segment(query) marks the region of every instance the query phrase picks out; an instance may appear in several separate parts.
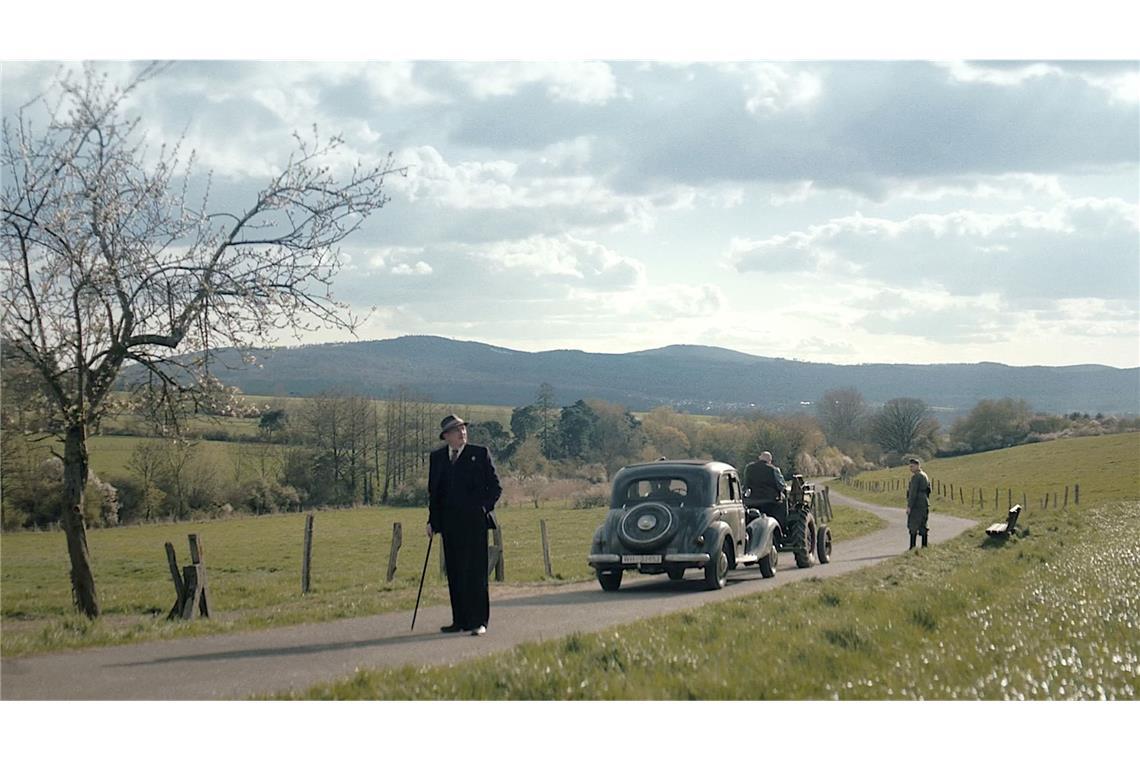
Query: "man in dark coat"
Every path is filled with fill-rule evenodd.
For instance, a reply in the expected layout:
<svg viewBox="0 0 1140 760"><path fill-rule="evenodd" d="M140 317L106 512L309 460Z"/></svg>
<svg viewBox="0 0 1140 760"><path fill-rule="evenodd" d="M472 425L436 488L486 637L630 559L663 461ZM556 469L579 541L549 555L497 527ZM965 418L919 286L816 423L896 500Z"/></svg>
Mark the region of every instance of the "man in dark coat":
<svg viewBox="0 0 1140 760"><path fill-rule="evenodd" d="M456 415L449 415L441 421L440 437L448 444L430 453L428 478L429 508L428 537L438 532L442 536L453 623L442 628L443 632L467 631L476 636L485 634L489 619L488 554L487 532L493 510L502 490L490 453L485 447L467 443L467 424Z"/></svg>
<svg viewBox="0 0 1140 760"><path fill-rule="evenodd" d="M906 514L910 541L909 548L914 550L916 543L916 536L921 534L923 548L928 545L928 528L929 496L931 492L931 484L929 476L922 470L919 460L915 458L911 458L908 463L912 476L908 485Z"/></svg>
<svg viewBox="0 0 1140 760"><path fill-rule="evenodd" d="M786 506L784 502L786 493L786 483L779 468L773 465L771 451L762 451L755 462L751 462L744 468L743 485L746 503L750 506L754 505L763 512L774 517L782 524L786 518Z"/></svg>

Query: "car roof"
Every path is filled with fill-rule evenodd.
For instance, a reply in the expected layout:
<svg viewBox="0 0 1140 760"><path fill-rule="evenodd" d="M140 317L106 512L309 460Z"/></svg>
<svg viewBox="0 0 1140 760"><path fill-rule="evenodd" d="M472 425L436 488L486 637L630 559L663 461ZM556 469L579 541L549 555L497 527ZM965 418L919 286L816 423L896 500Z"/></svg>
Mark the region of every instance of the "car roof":
<svg viewBox="0 0 1140 760"><path fill-rule="evenodd" d="M637 475L648 475L663 474L680 470L698 470L718 473L728 470L736 471L733 466L720 461L690 459L684 460L671 460L664 459L655 461L639 463L625 466L615 475L615 480L618 476L627 477Z"/></svg>

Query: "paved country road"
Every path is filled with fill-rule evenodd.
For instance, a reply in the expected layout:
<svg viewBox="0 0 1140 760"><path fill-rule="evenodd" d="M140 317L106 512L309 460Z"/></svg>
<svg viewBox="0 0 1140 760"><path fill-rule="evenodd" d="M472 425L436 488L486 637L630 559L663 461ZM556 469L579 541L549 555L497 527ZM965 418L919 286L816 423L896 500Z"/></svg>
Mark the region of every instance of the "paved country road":
<svg viewBox="0 0 1140 760"><path fill-rule="evenodd" d="M492 612L488 636L439 633L439 627L450 622L449 608L441 606L420 610L415 633L409 631L410 613L402 612L251 632L153 642L2 660L0 664L0 698L7 700L66 699L127 700L194 699L231 699L305 689L313 684L350 677L356 669L452 663L512 648L519 643L560 638L573 632L592 632L628 622L760 592L813 577L831 577L866 567L904 552L907 544L904 511L866 504L833 492L835 501L866 509L887 521L887 528L859 538L835 544L831 563L797 570L789 554L783 554L774 579L762 579L755 566L732 571L724 591L704 592L694 570L678 584L655 576L627 575L619 593L603 593L594 580L521 594L517 588L492 588ZM973 525L973 521L931 513L930 536L934 543L950 539Z"/></svg>

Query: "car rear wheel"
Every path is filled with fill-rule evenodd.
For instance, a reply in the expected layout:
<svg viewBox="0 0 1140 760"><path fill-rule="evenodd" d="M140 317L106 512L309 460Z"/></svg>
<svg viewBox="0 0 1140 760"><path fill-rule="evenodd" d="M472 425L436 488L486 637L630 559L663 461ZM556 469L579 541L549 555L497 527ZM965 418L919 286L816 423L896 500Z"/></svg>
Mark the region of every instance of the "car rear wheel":
<svg viewBox="0 0 1140 760"><path fill-rule="evenodd" d="M762 577L767 578L775 577L778 560L778 552L774 544L768 554L760 559L759 563L759 567Z"/></svg>
<svg viewBox="0 0 1140 760"><path fill-rule="evenodd" d="M729 565L729 561L726 546L722 543L716 552L705 566L705 588L708 590L717 590L725 587Z"/></svg>
<svg viewBox="0 0 1140 760"><path fill-rule="evenodd" d="M604 591L617 591L620 587L623 575L623 570L619 569L615 570L604 570L598 569L596 573L599 584Z"/></svg>

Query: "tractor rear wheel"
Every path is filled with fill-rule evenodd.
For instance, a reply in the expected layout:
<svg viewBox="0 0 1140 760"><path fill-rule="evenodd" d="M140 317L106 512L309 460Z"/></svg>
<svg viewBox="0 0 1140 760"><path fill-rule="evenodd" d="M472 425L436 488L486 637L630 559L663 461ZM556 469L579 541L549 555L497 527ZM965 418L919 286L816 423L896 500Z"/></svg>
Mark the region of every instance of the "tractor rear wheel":
<svg viewBox="0 0 1140 760"><path fill-rule="evenodd" d="M806 568L811 566L815 558L816 531L814 517L809 513L804 513L797 517L790 527L789 534L789 542L793 550L797 567Z"/></svg>
<svg viewBox="0 0 1140 760"><path fill-rule="evenodd" d="M827 525L820 527L817 532L816 549L817 558L820 564L827 564L830 560L832 549L832 539L830 529Z"/></svg>

